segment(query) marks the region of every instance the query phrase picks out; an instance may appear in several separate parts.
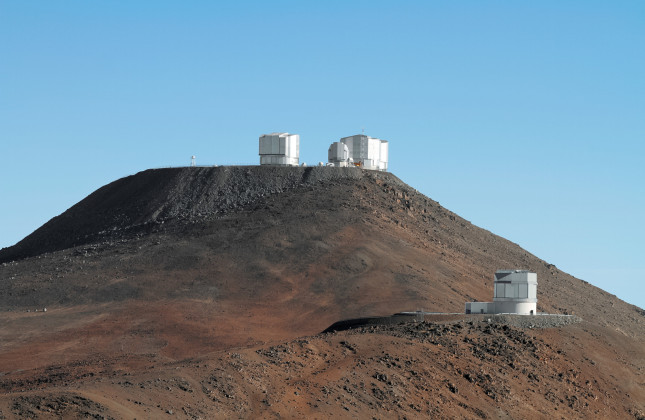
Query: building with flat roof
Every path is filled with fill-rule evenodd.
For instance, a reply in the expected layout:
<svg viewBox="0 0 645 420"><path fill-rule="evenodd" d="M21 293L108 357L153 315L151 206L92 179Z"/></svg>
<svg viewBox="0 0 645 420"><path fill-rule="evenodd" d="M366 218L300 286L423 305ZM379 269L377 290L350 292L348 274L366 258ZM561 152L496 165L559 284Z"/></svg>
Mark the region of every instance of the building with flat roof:
<svg viewBox="0 0 645 420"><path fill-rule="evenodd" d="M291 166L299 166L299 134L279 133L274 133L261 135L259 139L259 145L260 165Z"/></svg>
<svg viewBox="0 0 645 420"><path fill-rule="evenodd" d="M347 148L347 161L352 163L353 165L372 170L387 171L388 165L388 141L371 137L361 134L352 136L341 138L339 143L344 144ZM331 161L332 153L332 148L334 148L334 158L340 154L340 146L334 146L338 143L333 143L330 149L330 163L336 163Z"/></svg>
<svg viewBox="0 0 645 420"><path fill-rule="evenodd" d="M533 315L536 314L537 300L537 274L524 270L499 270L495 273L494 288L494 295L493 302L467 302L465 308L466 314L503 314L501 313Z"/></svg>

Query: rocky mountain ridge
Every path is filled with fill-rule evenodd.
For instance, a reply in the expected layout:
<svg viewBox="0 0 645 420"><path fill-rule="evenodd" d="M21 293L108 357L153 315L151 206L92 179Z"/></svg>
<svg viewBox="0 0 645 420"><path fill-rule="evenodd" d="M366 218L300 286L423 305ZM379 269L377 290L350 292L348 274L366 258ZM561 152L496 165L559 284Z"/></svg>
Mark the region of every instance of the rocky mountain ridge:
<svg viewBox="0 0 645 420"><path fill-rule="evenodd" d="M0 250L0 263L105 240L117 239L141 232L154 232L157 226L168 222L189 222L202 221L219 216L251 204L268 196L307 185L340 179L359 179L365 173L357 168L303 167L235 167L220 166L152 169L119 179L99 189L60 215L55 217L14 246ZM395 176L388 174L392 182L400 182Z"/></svg>
<svg viewBox="0 0 645 420"><path fill-rule="evenodd" d="M150 170L107 184L14 246L0 251L0 390L0 413L9 417L61 415L125 418L173 415L188 418L238 417L359 416L423 418L429 415L474 418L523 417L527 418L608 416L640 418L645 400L645 312L561 271L513 243L469 223L390 174L350 168L221 167ZM450 341L425 340L444 328L429 320L411 335L412 325L364 329L317 335L338 320L385 315L403 311L461 312L466 301L491 299L493 274L498 268L524 268L538 273L538 311L577 315L581 323L533 332L509 324L510 331L473 327L461 320L459 332L448 324ZM475 378L491 376L491 389L508 389L498 400L487 395ZM530 341L543 340L541 358L532 360ZM396 363L384 370L378 354L388 354ZM506 345L525 363L505 359ZM402 359L420 366L397 372ZM409 398L403 394L407 383L418 384ZM333 385L325 390L317 377ZM484 364L478 354L490 354Z"/></svg>

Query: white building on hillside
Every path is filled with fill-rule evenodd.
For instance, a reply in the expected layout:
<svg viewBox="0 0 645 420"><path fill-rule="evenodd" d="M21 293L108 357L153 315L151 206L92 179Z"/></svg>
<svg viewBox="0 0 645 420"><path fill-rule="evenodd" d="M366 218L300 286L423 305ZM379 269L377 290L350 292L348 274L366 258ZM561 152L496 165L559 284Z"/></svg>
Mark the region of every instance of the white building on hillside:
<svg viewBox="0 0 645 420"><path fill-rule="evenodd" d="M261 135L259 139L259 145L260 165L295 166L299 166L299 135L286 133L273 133Z"/></svg>
<svg viewBox="0 0 645 420"><path fill-rule="evenodd" d="M339 142L333 143L329 150L329 159L330 163L338 164L339 162L332 159L332 153L334 159L342 158L345 164L340 166L347 166L351 164L368 169L374 170L387 171L388 165L388 143L387 141L360 134L352 136L341 138ZM341 152L343 148L339 144L344 144L347 148L347 156L346 161Z"/></svg>
<svg viewBox="0 0 645 420"><path fill-rule="evenodd" d="M465 306L465 312L468 314L499 314L503 313L532 315L536 314L537 298L537 274L524 270L499 270L495 273L494 288L494 297L493 302L467 302Z"/></svg>
<svg viewBox="0 0 645 420"><path fill-rule="evenodd" d="M349 150L347 145L339 141L332 143L328 150L328 162L334 164L334 166L344 167L349 166L353 164L353 158L350 162Z"/></svg>

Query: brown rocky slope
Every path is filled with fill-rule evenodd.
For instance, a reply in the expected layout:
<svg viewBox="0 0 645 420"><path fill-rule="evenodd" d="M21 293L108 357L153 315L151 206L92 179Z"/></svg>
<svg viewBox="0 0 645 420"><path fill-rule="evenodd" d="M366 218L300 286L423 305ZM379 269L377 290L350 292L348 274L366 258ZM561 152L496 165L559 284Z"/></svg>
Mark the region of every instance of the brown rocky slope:
<svg viewBox="0 0 645 420"><path fill-rule="evenodd" d="M159 413L184 417L328 416L423 417L427 415L477 417L547 417L624 416L638 417L644 412L645 313L531 255L518 246L473 225L408 186L393 175L350 168L219 167L148 170L103 187L14 246L0 251L0 303L3 313L0 328L0 410L4 416L61 416L156 417ZM490 300L493 272L500 268L525 268L539 273L539 311L577 314L584 320L581 324L550 330L488 328L480 319L367 329L310 337L338 320L422 308L429 311L460 312L466 300ZM425 338L439 328L448 330L439 341ZM415 367L397 371L403 359ZM399 361L384 363L382 354Z"/></svg>

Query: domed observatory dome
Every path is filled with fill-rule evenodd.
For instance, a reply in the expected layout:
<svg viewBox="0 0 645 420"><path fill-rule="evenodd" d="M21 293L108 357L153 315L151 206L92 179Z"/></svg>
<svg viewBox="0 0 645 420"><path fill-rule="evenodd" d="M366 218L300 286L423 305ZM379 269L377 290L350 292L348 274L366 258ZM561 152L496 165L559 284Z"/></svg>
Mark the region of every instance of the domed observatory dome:
<svg viewBox="0 0 645 420"><path fill-rule="evenodd" d="M350 165L349 150L347 145L341 142L335 142L331 144L328 150L328 162L340 167L346 167Z"/></svg>

